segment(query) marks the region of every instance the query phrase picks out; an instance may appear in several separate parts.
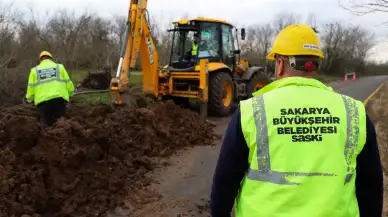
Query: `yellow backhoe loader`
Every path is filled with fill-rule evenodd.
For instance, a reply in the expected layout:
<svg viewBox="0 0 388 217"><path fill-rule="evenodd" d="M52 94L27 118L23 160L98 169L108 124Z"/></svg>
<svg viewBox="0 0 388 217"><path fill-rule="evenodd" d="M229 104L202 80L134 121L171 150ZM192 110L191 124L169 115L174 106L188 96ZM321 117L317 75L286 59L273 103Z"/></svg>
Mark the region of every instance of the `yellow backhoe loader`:
<svg viewBox="0 0 388 217"><path fill-rule="evenodd" d="M248 98L256 91L269 83L271 74L266 67L250 67L247 60L240 58L240 53L238 41L238 36L245 40L245 29L241 29L240 34L233 25L225 21L207 18L183 19L173 22L173 28L169 30L172 34L172 44L169 64L163 67L159 67L159 58L150 29L147 7L147 0L130 0L130 7L124 41L122 45L120 59L116 75L111 82L111 89L115 94L115 104L124 103L120 95L129 89L128 82L131 69L135 66L138 54L140 54L143 93L164 99L168 98L177 101L187 101L192 98L200 101L201 114L205 116L209 113L216 116L224 116L229 113L234 103L242 99ZM195 35L199 40L193 53L190 38Z"/></svg>

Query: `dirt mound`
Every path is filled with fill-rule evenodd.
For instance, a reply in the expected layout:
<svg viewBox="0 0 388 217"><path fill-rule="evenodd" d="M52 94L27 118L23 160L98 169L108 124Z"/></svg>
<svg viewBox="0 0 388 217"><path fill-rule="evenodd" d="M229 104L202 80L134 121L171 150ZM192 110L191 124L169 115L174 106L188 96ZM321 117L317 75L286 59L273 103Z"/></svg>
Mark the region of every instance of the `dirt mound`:
<svg viewBox="0 0 388 217"><path fill-rule="evenodd" d="M86 108L78 108L73 106L69 112L71 119L60 119L55 127L44 132L40 132L35 110L27 107L18 107L3 109L0 113L0 175L2 183L0 189L0 216L20 216L24 214L32 216L72 216L82 214L89 216L104 216L104 213L124 204L126 197L149 183L144 175L158 164L159 159L169 156L179 148L198 145L208 145L213 143L214 136L210 124L200 119L197 113L182 109L171 102L160 102L155 104L150 108L129 109L125 107L117 108L114 112L109 106L97 106Z"/></svg>
<svg viewBox="0 0 388 217"><path fill-rule="evenodd" d="M111 78L112 78L109 68L105 68L105 69L97 71L98 72L88 72L87 78L86 76L84 80L83 79L80 86L86 88L102 90L108 89L110 85Z"/></svg>

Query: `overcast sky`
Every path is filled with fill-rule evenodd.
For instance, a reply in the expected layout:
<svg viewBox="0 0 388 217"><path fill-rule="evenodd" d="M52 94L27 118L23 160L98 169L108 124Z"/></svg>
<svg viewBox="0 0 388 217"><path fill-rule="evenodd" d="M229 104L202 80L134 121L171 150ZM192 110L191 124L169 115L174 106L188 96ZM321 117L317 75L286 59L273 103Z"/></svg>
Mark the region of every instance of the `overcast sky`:
<svg viewBox="0 0 388 217"><path fill-rule="evenodd" d="M192 16L204 16L227 20L238 26L246 24L270 22L279 12L288 11L302 15L304 22L310 13L315 14L316 21L318 26L323 23L335 20L342 20L352 24L359 24L376 33L379 39L379 44L373 49L374 57L378 60L388 60L388 25L380 25L384 22L388 22L388 13L372 14L360 17L352 15L343 9L338 4L338 0L149 0L148 6L151 16L162 18L165 23L178 18L185 14ZM73 10L81 14L86 8L89 12L96 12L102 16L109 17L116 15L127 15L129 4L129 0L12 0L21 8L32 7L38 9L43 12L62 8ZM348 0L341 0L345 5ZM361 2L367 0L357 0Z"/></svg>

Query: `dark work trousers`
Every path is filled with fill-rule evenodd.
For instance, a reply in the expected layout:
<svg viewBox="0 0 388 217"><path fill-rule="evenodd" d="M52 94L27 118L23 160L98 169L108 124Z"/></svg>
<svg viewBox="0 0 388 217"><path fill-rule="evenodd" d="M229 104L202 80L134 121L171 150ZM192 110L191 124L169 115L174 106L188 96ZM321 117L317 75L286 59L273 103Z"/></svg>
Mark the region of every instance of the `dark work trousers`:
<svg viewBox="0 0 388 217"><path fill-rule="evenodd" d="M56 122L58 118L65 116L66 112L66 104L67 102L62 98L55 98L41 103L37 105L42 130L48 126L51 126Z"/></svg>

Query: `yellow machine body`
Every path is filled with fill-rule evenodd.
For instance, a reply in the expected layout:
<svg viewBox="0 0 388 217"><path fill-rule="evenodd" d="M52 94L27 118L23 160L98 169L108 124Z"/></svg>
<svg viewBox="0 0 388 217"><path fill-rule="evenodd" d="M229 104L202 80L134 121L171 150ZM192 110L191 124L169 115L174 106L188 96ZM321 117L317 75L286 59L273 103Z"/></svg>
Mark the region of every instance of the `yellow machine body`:
<svg viewBox="0 0 388 217"><path fill-rule="evenodd" d="M121 94L129 89L128 82L130 74L136 63L137 55L140 54L142 79L142 88L144 93L159 98L165 98L179 101L191 99L196 99L201 102L201 112L206 114L208 110L217 115L226 115L230 110L234 102L249 97L254 91L270 82L265 67L249 67L248 60L240 58L240 51L234 48L238 41L237 29L227 21L201 17L192 19L183 19L173 22L174 28L169 30L173 38L171 48L170 64L159 68L159 58L149 26L147 10L147 0L131 0L124 42L121 49L120 60L116 75L111 82L111 89L116 95L115 104L122 104ZM197 38L198 54L193 55L190 49L190 43L194 43L191 35ZM241 40L245 39L245 29L241 29ZM236 30L234 35L232 29Z"/></svg>

